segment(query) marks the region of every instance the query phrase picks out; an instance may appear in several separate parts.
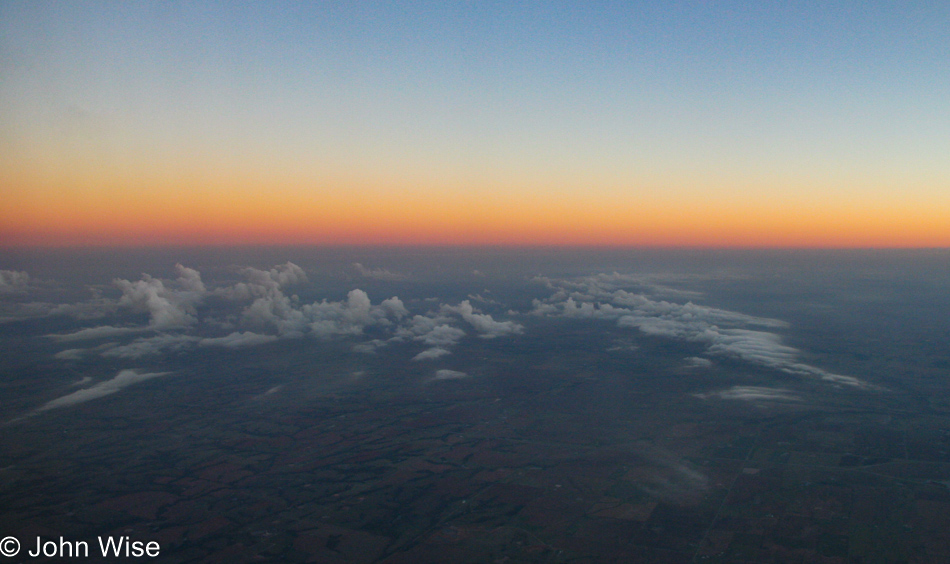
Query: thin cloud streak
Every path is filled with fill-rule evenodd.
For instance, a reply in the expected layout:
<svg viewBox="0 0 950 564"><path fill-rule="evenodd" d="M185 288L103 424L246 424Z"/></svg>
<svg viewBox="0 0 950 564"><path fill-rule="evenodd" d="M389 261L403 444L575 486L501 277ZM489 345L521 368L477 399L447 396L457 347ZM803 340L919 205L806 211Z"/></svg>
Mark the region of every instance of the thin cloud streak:
<svg viewBox="0 0 950 564"><path fill-rule="evenodd" d="M37 413L70 406L86 402L113 394L129 386L155 378L170 374L170 372L140 373L135 370L121 370L114 378L80 390L53 400L37 409Z"/></svg>

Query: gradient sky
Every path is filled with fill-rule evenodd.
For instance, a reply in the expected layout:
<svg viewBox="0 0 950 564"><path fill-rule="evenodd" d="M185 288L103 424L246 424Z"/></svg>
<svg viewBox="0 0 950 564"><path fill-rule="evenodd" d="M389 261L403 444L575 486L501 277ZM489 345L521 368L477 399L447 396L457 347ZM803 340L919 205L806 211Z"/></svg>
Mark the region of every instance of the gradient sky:
<svg viewBox="0 0 950 564"><path fill-rule="evenodd" d="M0 245L317 243L322 244L563 244L732 246L950 246L950 2L658 2L284 3L1 2L0 11Z"/></svg>

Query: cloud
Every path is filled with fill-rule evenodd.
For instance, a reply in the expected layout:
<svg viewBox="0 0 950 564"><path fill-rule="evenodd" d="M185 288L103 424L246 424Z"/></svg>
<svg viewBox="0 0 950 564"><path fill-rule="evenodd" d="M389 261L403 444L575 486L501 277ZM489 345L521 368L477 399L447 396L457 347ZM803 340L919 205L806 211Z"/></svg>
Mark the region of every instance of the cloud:
<svg viewBox="0 0 950 564"><path fill-rule="evenodd" d="M360 343L352 347L352 351L367 354L375 354L376 350L385 346L389 343L379 339L374 339L364 343Z"/></svg>
<svg viewBox="0 0 950 564"><path fill-rule="evenodd" d="M615 340L613 346L606 349L609 352L633 352L638 351L640 347L630 340L621 340L617 339L619 340Z"/></svg>
<svg viewBox="0 0 950 564"><path fill-rule="evenodd" d="M153 337L138 339L127 345L113 347L103 352L102 356L134 359L149 355L185 350L196 345L202 347L217 346L235 349L265 344L278 340L278 336L268 335L263 335L248 331L241 333L236 331L224 337L206 338L184 335L163 334Z"/></svg>
<svg viewBox="0 0 950 564"><path fill-rule="evenodd" d="M523 333L523 328L520 324L510 321L502 322L496 321L489 315L475 312L469 301L465 300L457 306L442 305L437 312L430 312L426 315L416 315L396 329L396 338L407 338L421 342L430 348L416 355L414 361L434 359L451 353L450 348L456 345L467 334L464 330L453 325L459 322L459 318L473 327L484 338L492 338Z"/></svg>
<svg viewBox="0 0 950 564"><path fill-rule="evenodd" d="M402 301L397 297L393 297L388 299L383 300L380 305L387 313L395 318L400 319L408 315L409 313Z"/></svg>
<svg viewBox="0 0 950 564"><path fill-rule="evenodd" d="M794 392L783 388L774 388L751 386L735 386L726 390L699 394L695 396L703 399L716 398L727 400L760 401L777 401L781 402L790 401L801 401L802 398Z"/></svg>
<svg viewBox="0 0 950 564"><path fill-rule="evenodd" d="M113 379L99 383L91 387L82 389L51 401L37 409L37 413L53 409L65 407L85 402L118 392L122 389L131 385L168 374L170 372L140 373L135 370L121 370Z"/></svg>
<svg viewBox="0 0 950 564"><path fill-rule="evenodd" d="M454 346L466 335L465 331L449 324L454 320L444 315L431 312L427 315L416 315L396 329L394 340L410 339L421 342L431 348L440 348L449 352L448 348ZM419 360L427 357L423 356Z"/></svg>
<svg viewBox="0 0 950 564"><path fill-rule="evenodd" d="M306 274L298 265L288 261L286 264L276 266L266 271L257 269L250 267L243 269L243 272L248 278L251 283L267 287L283 287L300 284L308 281Z"/></svg>
<svg viewBox="0 0 950 564"><path fill-rule="evenodd" d="M662 281L667 282L681 281L685 279L703 278L707 279L711 276L699 276L664 275L622 274L614 272L611 273L601 273L572 280L561 280L540 276L533 277L531 281L545 286L552 289L581 290L588 292L591 297L608 295L617 290L633 290L638 294L690 299L700 298L703 294L699 292L677 289L658 282ZM721 280L720 274L712 277Z"/></svg>
<svg viewBox="0 0 950 564"><path fill-rule="evenodd" d="M194 304L201 298L193 292L178 292L165 287L162 281L145 274L142 280L134 282L117 278L113 284L121 290L123 295L118 302L120 306L126 306L137 312L148 312L150 316L150 327L163 329L188 326L197 322ZM194 279L186 279L191 284L195 284Z"/></svg>
<svg viewBox="0 0 950 564"><path fill-rule="evenodd" d="M282 288L303 283L308 281L306 274L298 265L288 261L269 270L262 270L251 267L242 268L241 272L249 280L229 287L215 289L211 294L236 301L247 301L258 298L279 294Z"/></svg>
<svg viewBox="0 0 950 564"><path fill-rule="evenodd" d="M652 299L641 293L635 294L617 287L625 278L615 274L582 278L576 281L559 281L545 278L538 280L556 292L545 302L534 300L533 315L575 318L613 320L621 327L632 327L647 335L704 343L709 354L729 356L796 375L817 378L833 384L872 389L879 389L854 377L835 374L797 361L800 351L783 343L780 335L762 329L785 328L788 324L780 320L765 318L689 303L682 304Z"/></svg>
<svg viewBox="0 0 950 564"><path fill-rule="evenodd" d="M30 281L30 277L28 273L23 271L4 270L0 270L0 293L8 293L25 291L29 285Z"/></svg>
<svg viewBox="0 0 950 564"><path fill-rule="evenodd" d="M417 361L435 359L445 355L452 354L449 350L439 347L434 347L425 350L416 355L412 360Z"/></svg>
<svg viewBox="0 0 950 564"><path fill-rule="evenodd" d="M471 325L485 338L492 338L523 333L523 326L512 321L499 322L494 320L491 315L475 313L473 307L468 300L464 300L457 307L447 306L442 307L446 310L458 313L467 322Z"/></svg>
<svg viewBox="0 0 950 564"><path fill-rule="evenodd" d="M63 315L71 317L75 319L95 319L104 317L115 313L117 306L115 301L110 299L96 298L88 301L71 304L57 304L50 308L46 315L50 316L59 315Z"/></svg>
<svg viewBox="0 0 950 564"><path fill-rule="evenodd" d="M38 302L13 306L0 303L0 321L63 314L79 317L100 317L123 308L149 314L148 326L128 327L109 325L83 328L69 333L48 335L52 339L67 342L129 336L152 331L162 332L153 336L139 338L129 343L93 349L74 348L54 354L58 360L76 360L95 350L101 351L104 356L134 358L207 346L219 346L235 349L273 342L280 338L301 337L308 334L320 338L339 336L358 336L369 330L374 336L389 334L355 346L354 351L372 352L394 339L417 338L429 346L452 345L466 333L462 330L429 323L424 331L413 331L409 310L399 297L392 296L375 305L366 292L358 288L350 291L342 302L324 300L302 305L298 297L285 295L283 287L308 281L303 269L291 262L266 270L247 267L241 270L248 280L229 287L208 289L197 270L176 263L177 280L170 282L144 274L139 281L116 279L112 284L122 293L118 299L106 299L96 296L93 301L76 304L53 304ZM199 308L208 295L234 300L251 300L237 315L230 313L218 320L209 316L199 320ZM190 331L197 328L226 329L229 334L219 337L197 337ZM182 335L167 334L171 330L182 330ZM427 322L435 322L435 318L426 318Z"/></svg>
<svg viewBox="0 0 950 564"><path fill-rule="evenodd" d="M243 302L250 301L256 297L260 297L266 295L269 287L255 284L240 282L232 286L214 289L211 293L212 295L224 298L228 300Z"/></svg>
<svg viewBox="0 0 950 564"><path fill-rule="evenodd" d="M273 326L281 336L301 336L308 333L314 336L324 338L340 335L360 335L367 326L387 327L392 325L394 320L398 320L409 314L399 297L393 297L385 300L379 305L373 305L368 295L362 289L355 289L349 292L345 301L335 302L325 300L297 307L293 300L284 295L277 287L267 288L264 295L255 299L244 311L242 315L244 322L254 326L262 327Z"/></svg>
<svg viewBox="0 0 950 564"><path fill-rule="evenodd" d="M353 263L353 266L362 277L385 281L400 281L408 279L408 275L392 272L383 268L369 269L358 263Z"/></svg>
<svg viewBox="0 0 950 564"><path fill-rule="evenodd" d="M12 302L0 303L0 323L2 323L62 315L81 320L101 318L114 313L118 307L114 300L98 298L89 301L70 304L57 304L37 301L24 303Z"/></svg>
<svg viewBox="0 0 950 564"><path fill-rule="evenodd" d="M436 371L434 378L436 380L450 380L467 378L469 375L464 372L446 369L441 369Z"/></svg>
<svg viewBox="0 0 950 564"><path fill-rule="evenodd" d="M199 346L221 346L233 349L259 345L269 343L278 340L278 336L268 335L264 335L248 331L241 333L236 331L224 337L210 338L205 338L198 341Z"/></svg>
<svg viewBox="0 0 950 564"><path fill-rule="evenodd" d="M800 351L792 347L782 344L780 336L768 332L740 329L719 330L715 328L709 328L692 337L696 340L705 341L709 343L708 351L712 354L717 354L737 357L750 362L778 367L783 367L792 364Z"/></svg>
<svg viewBox="0 0 950 564"><path fill-rule="evenodd" d="M116 279L112 283L122 294L117 300L106 300L100 297L80 308L79 304L43 305L35 307L36 313L45 315L54 310L64 313L102 315L122 309L148 314L148 325L139 327L99 326L48 337L64 342L124 336L153 331L157 333L120 345L111 345L102 355L121 358L136 358L204 346L221 346L233 349L307 335L319 338L368 335L367 342L354 344L353 351L371 353L392 341L415 340L428 348L416 357L421 360L445 356L468 333L459 325L468 324L484 339L523 333L523 327L514 321L497 321L490 315L478 312L467 299L456 306L443 305L437 310L413 317L401 298L393 296L374 304L364 289L352 289L342 301L321 300L304 305L296 295L286 295L284 287L308 281L305 272L297 265L288 262L267 270L249 267L241 269L246 281L222 288L208 288L197 270L176 263L177 280L163 280L144 274L139 281ZM225 316L217 319L208 314L199 319L199 311L221 315L221 303L200 311L208 295L246 303L239 313L225 312ZM79 348L57 353L60 360L74 360L88 353ZM204 335L212 328L230 333L221 337L194 336L197 329ZM364 269L365 273L380 274L378 270ZM180 330L182 334L168 334L172 330Z"/></svg>
<svg viewBox="0 0 950 564"><path fill-rule="evenodd" d="M479 293L480 294L470 294L467 296L470 300L496 306L501 306L502 304L496 300L492 299L493 298L483 296ZM486 288L485 292L490 293Z"/></svg>
<svg viewBox="0 0 950 564"><path fill-rule="evenodd" d="M95 319L114 314L120 306L129 308L137 312L148 312L150 316L150 326L161 329L185 326L194 323L195 305L199 303L207 292L198 271L178 264L176 268L179 275L177 282L182 289L168 288L165 283L146 274L141 281L115 280L114 285L123 293L118 301L100 297L98 290L94 288L94 298L88 301L69 304L56 304L41 302L0 305L0 322L5 322L59 315L63 315L79 319Z"/></svg>
<svg viewBox="0 0 950 564"><path fill-rule="evenodd" d="M416 339L429 346L442 347L454 346L465 335L464 331L446 324L435 327L425 334L416 337Z"/></svg>
<svg viewBox="0 0 950 564"><path fill-rule="evenodd" d="M18 302L0 302L0 323L6 323L43 317L46 317L49 313L57 305L43 302L16 303Z"/></svg>
<svg viewBox="0 0 950 564"><path fill-rule="evenodd" d="M396 332L399 337L411 338L415 339L431 331L440 324L445 324L451 320L443 316L435 316L431 313L428 315L416 315L411 318L407 324L398 328Z"/></svg>
<svg viewBox="0 0 950 564"><path fill-rule="evenodd" d="M73 341L98 339L108 337L121 336L149 331L150 329L146 327L125 327L103 326L81 329L71 333L61 334L50 334L46 336L55 340L68 342Z"/></svg>
<svg viewBox="0 0 950 564"><path fill-rule="evenodd" d="M114 348L118 345L116 342L109 341L94 347L86 348L79 348L67 349L53 355L57 360L78 360L87 355L87 354L104 351Z"/></svg>
<svg viewBox="0 0 950 564"><path fill-rule="evenodd" d="M146 356L167 352L179 351L189 347L199 340L197 337L171 334L162 334L153 337L139 338L129 344L110 348L102 352L100 356L109 357L134 359Z"/></svg>
<svg viewBox="0 0 950 564"><path fill-rule="evenodd" d="M709 360L704 358L698 357L689 357L685 359L686 363L685 368L706 368L711 367L713 363Z"/></svg>
<svg viewBox="0 0 950 564"><path fill-rule="evenodd" d="M656 456L651 463L639 468L637 484L643 491L652 496L670 503L681 505L691 505L699 502L705 494L709 486L709 480L705 475L684 462L675 460L667 456Z"/></svg>
<svg viewBox="0 0 950 564"><path fill-rule="evenodd" d="M114 285L123 293L118 300L111 303L112 311L120 307L150 314L148 327L118 327L109 325L82 329L72 333L48 336L61 341L74 341L127 335L154 330L188 329L199 325L198 308L206 295L213 295L236 300L246 298L252 300L240 314L240 322L250 329L269 329L277 335L268 335L259 330L235 331L236 324L230 320L203 319L203 324L230 329L231 333L222 337L201 338L183 335L174 336L165 334L137 340L102 353L107 356L134 358L197 346L221 346L233 349L272 342L279 338L298 337L308 334L323 338L345 335L360 335L370 326L379 331L398 332L409 311L398 297L390 297L375 305L361 288L350 291L344 301L336 302L327 300L301 305L297 296L288 297L281 289L285 286L307 282L306 273L298 266L289 262L266 271L247 267L241 271L249 280L227 288L208 291L198 271L179 264L175 266L178 274L177 283L171 284L145 274L140 281L115 280ZM45 315L55 308L62 310L76 307L72 305L55 306L45 304L32 312ZM56 357L65 360L77 358L81 353L77 349ZM375 350L383 341L364 345L360 350Z"/></svg>
<svg viewBox="0 0 950 564"><path fill-rule="evenodd" d="M280 392L284 389L284 385L280 384L272 387L260 394L251 398L254 400L259 401Z"/></svg>
<svg viewBox="0 0 950 564"><path fill-rule="evenodd" d="M81 359L86 349L67 349L57 353L53 355L55 359L64 360L77 360Z"/></svg>
<svg viewBox="0 0 950 564"><path fill-rule="evenodd" d="M272 289L267 291L266 295L258 298L243 311L242 316L244 322L254 327L264 327L273 326L280 335L301 336L306 329L307 321L302 312L296 309L289 298L277 289Z"/></svg>
<svg viewBox="0 0 950 564"><path fill-rule="evenodd" d="M200 273L196 270L185 267L179 263L180 264L176 264L176 269L179 275L178 281L185 290L201 294L205 293L206 289L201 279Z"/></svg>
<svg viewBox="0 0 950 564"><path fill-rule="evenodd" d="M349 292L345 302L330 302L324 301L303 306L301 312L308 323L311 333L319 337L328 337L334 335L354 335L361 334L366 326L388 326L393 325L389 318L399 319L409 313L397 297L386 299L380 306L373 306L369 297L363 290L355 289Z"/></svg>

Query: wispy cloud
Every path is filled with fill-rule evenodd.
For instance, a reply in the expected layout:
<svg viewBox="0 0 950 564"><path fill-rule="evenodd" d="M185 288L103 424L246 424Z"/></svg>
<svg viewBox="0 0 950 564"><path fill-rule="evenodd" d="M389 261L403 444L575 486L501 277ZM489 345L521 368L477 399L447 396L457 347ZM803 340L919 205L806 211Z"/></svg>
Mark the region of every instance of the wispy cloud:
<svg viewBox="0 0 950 564"><path fill-rule="evenodd" d="M62 334L51 334L46 336L55 340L65 342L89 340L112 337L123 336L150 331L151 329L147 327L126 327L104 326L98 326L96 327L81 329L74 332Z"/></svg>
<svg viewBox="0 0 950 564"><path fill-rule="evenodd" d="M492 316L487 314L476 313L469 300L464 300L457 306L443 306L443 310L457 313L467 322L479 332L482 337L487 338L492 338L523 333L523 326L513 321L507 321L501 322L494 320Z"/></svg>
<svg viewBox="0 0 950 564"><path fill-rule="evenodd" d="M546 278L538 281L555 291L546 301L535 300L532 313L536 315L575 318L613 320L621 327L636 328L644 334L704 343L709 354L738 358L751 363L767 366L787 373L820 379L835 385L843 385L868 389L879 389L855 377L837 374L799 362L800 351L783 343L779 334L765 330L785 328L788 324L780 320L752 316L736 312L690 303L681 304L652 298L642 293L632 293L618 286L625 278L615 274L596 276L564 281Z"/></svg>
<svg viewBox="0 0 950 564"><path fill-rule="evenodd" d="M352 351L367 354L375 354L377 349L387 346L389 342L379 339L374 339L366 342L357 344L352 347Z"/></svg>
<svg viewBox="0 0 950 564"><path fill-rule="evenodd" d="M30 277L28 273L24 271L0 270L0 293L8 293L25 291L29 285L30 281Z"/></svg>
<svg viewBox="0 0 950 564"><path fill-rule="evenodd" d="M135 370L121 370L114 378L80 390L53 400L37 409L37 412L41 412L71 406L113 394L129 386L151 379L169 374L169 372L140 373Z"/></svg>
<svg viewBox="0 0 950 564"><path fill-rule="evenodd" d="M360 276L367 278L385 281L398 281L407 280L410 276L400 273L394 272L381 268L370 269L365 267L359 263L353 263L353 266Z"/></svg>
<svg viewBox="0 0 950 564"><path fill-rule="evenodd" d="M272 335L264 335L248 331L242 332L234 332L224 337L210 338L205 338L198 341L199 346L219 346L234 349L260 345L276 341L279 337Z"/></svg>
<svg viewBox="0 0 950 564"><path fill-rule="evenodd" d="M36 301L23 303L19 302L10 302L0 303L0 323L56 316L67 316L79 320L98 319L115 313L118 306L115 300L96 298L88 301L69 304L59 304Z"/></svg>
<svg viewBox="0 0 950 564"><path fill-rule="evenodd" d="M689 357L684 360L686 361L685 368L706 368L711 367L713 363L708 359L700 357Z"/></svg>
<svg viewBox="0 0 950 564"><path fill-rule="evenodd" d="M67 349L54 354L54 358L61 360L80 360L87 349Z"/></svg>
<svg viewBox="0 0 950 564"><path fill-rule="evenodd" d="M109 348L103 351L100 355L107 357L133 359L163 353L183 350L193 345L200 339L196 337L176 334L162 334L152 337L139 338L128 344Z"/></svg>
<svg viewBox="0 0 950 564"><path fill-rule="evenodd" d="M734 387L724 390L699 394L694 394L698 397L704 399L715 398L727 400L739 400L757 402L795 402L803 400L797 393L783 388L775 388L751 386L734 386Z"/></svg>
<svg viewBox="0 0 950 564"><path fill-rule="evenodd" d="M447 349L439 347L432 347L421 352L414 356L412 360L416 361L427 360L435 359L452 353Z"/></svg>
<svg viewBox="0 0 950 564"><path fill-rule="evenodd" d="M464 372L446 369L441 369L436 371L434 378L436 380L447 380L464 379L470 376Z"/></svg>

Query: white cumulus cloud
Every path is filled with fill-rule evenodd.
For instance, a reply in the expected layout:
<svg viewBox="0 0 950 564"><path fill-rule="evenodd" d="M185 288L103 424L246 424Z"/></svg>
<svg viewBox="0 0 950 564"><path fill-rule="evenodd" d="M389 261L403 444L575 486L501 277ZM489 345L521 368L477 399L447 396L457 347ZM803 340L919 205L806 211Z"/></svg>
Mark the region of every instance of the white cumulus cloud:
<svg viewBox="0 0 950 564"><path fill-rule="evenodd" d="M445 324L434 327L424 334L415 338L428 346L443 347L454 346L465 334L464 330Z"/></svg>
<svg viewBox="0 0 950 564"><path fill-rule="evenodd" d="M185 290L201 294L205 293L206 289L201 279L201 275L197 270L186 267L179 263L180 264L176 264L176 270L179 275L178 281Z"/></svg>
<svg viewBox="0 0 950 564"><path fill-rule="evenodd" d="M457 307L448 306L444 306L445 310L458 313L460 316L480 333L482 337L489 338L519 334L523 333L523 326L512 321L499 322L494 320L491 315L476 313L469 300L464 300Z"/></svg>
<svg viewBox="0 0 950 564"><path fill-rule="evenodd" d="M163 329L188 326L197 322L194 304L198 298L192 291L180 292L167 288L162 281L145 274L141 280L135 282L119 279L114 280L115 286L121 290L123 294L119 301L119 305L128 307L137 312L148 312L150 316L150 327Z"/></svg>

